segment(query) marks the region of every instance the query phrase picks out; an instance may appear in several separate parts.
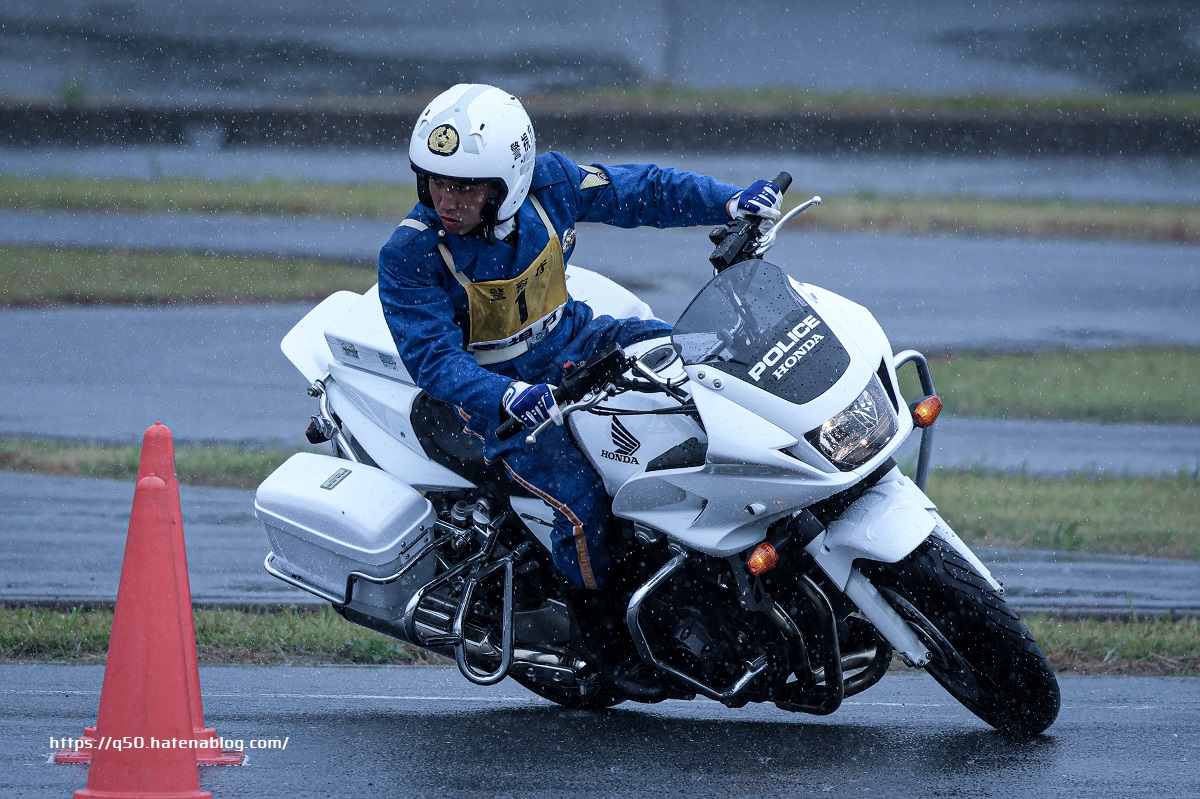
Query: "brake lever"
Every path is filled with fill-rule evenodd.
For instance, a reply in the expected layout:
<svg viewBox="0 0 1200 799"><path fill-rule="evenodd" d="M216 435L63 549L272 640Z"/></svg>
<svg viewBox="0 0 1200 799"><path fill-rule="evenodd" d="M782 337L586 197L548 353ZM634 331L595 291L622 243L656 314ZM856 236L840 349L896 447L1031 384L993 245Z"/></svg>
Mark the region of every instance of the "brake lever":
<svg viewBox="0 0 1200 799"><path fill-rule="evenodd" d="M807 209L822 204L822 199L819 195L813 197L792 209L769 228L766 232L761 235L756 243L754 253L756 257L761 257L773 246L778 230L788 221Z"/></svg>

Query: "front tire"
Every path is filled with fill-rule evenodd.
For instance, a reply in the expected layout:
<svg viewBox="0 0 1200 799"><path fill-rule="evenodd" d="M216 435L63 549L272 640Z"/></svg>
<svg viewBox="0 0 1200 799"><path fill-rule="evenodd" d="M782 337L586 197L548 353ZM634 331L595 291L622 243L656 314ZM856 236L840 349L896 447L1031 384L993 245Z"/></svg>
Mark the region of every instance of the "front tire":
<svg viewBox="0 0 1200 799"><path fill-rule="evenodd" d="M1035 640L1015 612L965 558L938 539L932 537L906 558L895 564L861 564L864 573L924 643L934 657L925 667L937 682L974 714L1005 734L1033 737L1041 733L1055 721L1060 708L1060 691L1054 672Z"/></svg>

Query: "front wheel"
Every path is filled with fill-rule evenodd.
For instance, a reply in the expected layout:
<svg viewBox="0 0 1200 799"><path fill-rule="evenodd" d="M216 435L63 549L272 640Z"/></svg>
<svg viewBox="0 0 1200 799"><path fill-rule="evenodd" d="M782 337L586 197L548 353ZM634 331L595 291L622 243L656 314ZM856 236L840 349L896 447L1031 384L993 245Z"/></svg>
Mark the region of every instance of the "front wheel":
<svg viewBox="0 0 1200 799"><path fill-rule="evenodd" d="M1056 720L1060 705L1059 687L1051 666L1024 624L998 593L962 556L938 539L932 537L899 563L861 563L862 571L926 645L933 657L925 668L937 682L974 714L1002 732L1022 736L1037 736Z"/></svg>

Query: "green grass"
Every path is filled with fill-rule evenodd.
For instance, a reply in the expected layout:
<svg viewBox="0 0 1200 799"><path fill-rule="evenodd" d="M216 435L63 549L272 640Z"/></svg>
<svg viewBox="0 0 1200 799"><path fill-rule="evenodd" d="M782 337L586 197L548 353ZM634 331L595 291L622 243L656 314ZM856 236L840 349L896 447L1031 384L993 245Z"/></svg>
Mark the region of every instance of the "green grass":
<svg viewBox="0 0 1200 799"><path fill-rule="evenodd" d="M274 664L294 663L404 664L433 662L437 658L391 638L347 622L326 606L320 609L289 609L261 612L234 610L200 609L194 611L197 647L201 662ZM25 607L0 607L0 660L103 662L114 616L111 609L73 609L68 611Z"/></svg>
<svg viewBox="0 0 1200 799"><path fill-rule="evenodd" d="M1138 555L1200 560L1200 479L1195 474L1173 478L1087 477L1048 478L940 470L930 475L926 490L950 525L972 546L1012 546L1083 552Z"/></svg>
<svg viewBox="0 0 1200 799"><path fill-rule="evenodd" d="M202 255L183 253L122 252L14 247L0 247L0 306L28 306L79 304L243 302L272 301L317 301L338 290L366 291L376 280L375 263L356 265L310 260L287 260L258 257ZM381 230L381 241L388 232Z"/></svg>
<svg viewBox="0 0 1200 799"><path fill-rule="evenodd" d="M319 609L287 609L263 611L199 609L195 611L197 650L201 664L402 664L445 663L442 659L350 623L327 607ZM1034 615L1025 620L1059 673L1141 674L1191 676L1200 675L1200 620L1066 620ZM64 610L23 607L0 607L0 661L102 663L105 657L114 615L108 609Z"/></svg>
<svg viewBox="0 0 1200 799"><path fill-rule="evenodd" d="M232 212L294 216L313 215L402 219L416 202L415 187L379 184L337 184L274 180L253 181L176 178L156 180L101 179L63 176L31 177L0 175L0 207L43 210L104 210L198 212Z"/></svg>
<svg viewBox="0 0 1200 799"><path fill-rule="evenodd" d="M1186 424L1200 424L1200 347L1069 351L1034 353L966 353L929 358L936 390L945 402L945 414L1007 418ZM922 396L913 368L901 369L901 392L910 399Z"/></svg>
<svg viewBox="0 0 1200 799"><path fill-rule="evenodd" d="M1189 205L1012 200L998 200L968 197L881 197L868 194L833 196L823 193L820 186L804 186L801 179L788 198L798 203L808 191L824 194L823 207L807 212L790 225L837 230L875 230L922 234L993 234L1032 236L1107 238L1179 242L1200 242L1200 208ZM292 216L321 215L399 221L416 201L415 190L407 185L313 183L301 181L207 181L180 178L149 181L110 180L69 177L25 177L0 175L0 207L42 210L122 210L126 211L235 212ZM391 228L381 225L381 241Z"/></svg>
<svg viewBox="0 0 1200 799"><path fill-rule="evenodd" d="M1151 676L1200 676L1200 619L1171 620L1167 619L1098 620L1090 619L1068 620L1039 615L1025 618L1025 623L1059 674L1135 674Z"/></svg>
<svg viewBox="0 0 1200 799"><path fill-rule="evenodd" d="M133 480L137 475L140 447L135 445L70 444L0 437L0 470L6 471L121 480ZM269 450L215 445L175 446L176 473L180 483L250 489L255 487L272 471L298 450Z"/></svg>
<svg viewBox="0 0 1200 799"><path fill-rule="evenodd" d="M1186 205L1071 202L1060 200L1006 200L969 197L881 197L860 195L824 197L822 206L804 213L788 226L849 231L862 230L927 235L996 235L1046 238L1121 239L1153 242L1200 243L1200 207ZM799 203L801 194L820 193L819 186L800 186L793 187L790 198Z"/></svg>

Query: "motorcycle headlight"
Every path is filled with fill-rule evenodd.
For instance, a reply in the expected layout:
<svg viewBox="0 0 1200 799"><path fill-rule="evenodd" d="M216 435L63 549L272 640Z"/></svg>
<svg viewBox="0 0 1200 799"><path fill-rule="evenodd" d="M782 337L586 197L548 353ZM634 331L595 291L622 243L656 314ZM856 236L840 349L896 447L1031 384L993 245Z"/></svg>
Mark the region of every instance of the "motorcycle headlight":
<svg viewBox="0 0 1200 799"><path fill-rule="evenodd" d="M805 438L841 471L849 471L868 461L882 450L898 433L898 421L894 410L877 376L872 376L869 384L853 403L818 428L807 433Z"/></svg>

